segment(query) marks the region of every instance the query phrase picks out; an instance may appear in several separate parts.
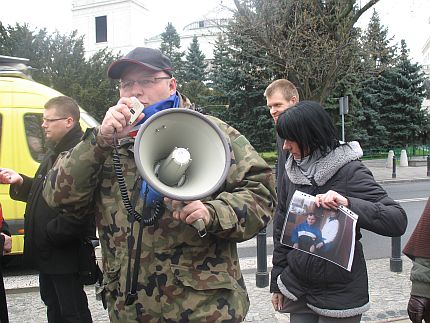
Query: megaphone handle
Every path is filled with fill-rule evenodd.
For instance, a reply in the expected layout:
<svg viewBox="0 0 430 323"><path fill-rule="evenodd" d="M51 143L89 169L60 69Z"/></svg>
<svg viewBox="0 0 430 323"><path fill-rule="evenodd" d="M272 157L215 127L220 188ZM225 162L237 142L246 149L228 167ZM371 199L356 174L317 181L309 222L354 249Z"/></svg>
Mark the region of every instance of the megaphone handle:
<svg viewBox="0 0 430 323"><path fill-rule="evenodd" d="M192 223L191 224L198 232L199 235L202 239L205 235L206 236L207 233L205 225L203 219L198 219Z"/></svg>
<svg viewBox="0 0 430 323"><path fill-rule="evenodd" d="M200 237L202 238L207 235L207 233L205 225L203 219L198 219L190 224L197 230ZM171 205L166 205L166 208L171 211L173 211L173 209ZM178 208L181 209L182 207Z"/></svg>

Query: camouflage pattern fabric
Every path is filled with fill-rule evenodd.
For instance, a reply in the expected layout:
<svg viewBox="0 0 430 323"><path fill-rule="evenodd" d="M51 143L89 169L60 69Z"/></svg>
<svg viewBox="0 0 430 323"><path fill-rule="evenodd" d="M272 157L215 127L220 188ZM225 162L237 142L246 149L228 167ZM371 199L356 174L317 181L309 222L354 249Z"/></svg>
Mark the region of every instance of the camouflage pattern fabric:
<svg viewBox="0 0 430 323"><path fill-rule="evenodd" d="M276 199L272 171L247 140L238 131L218 119L212 118L223 131L231 149L231 166L221 194L203 199L213 218L207 228L208 234L202 239L193 227L173 218L167 209L155 225L144 228L141 249L137 292L139 298L131 305L125 305L127 270L129 256L128 243L132 229L134 240L138 235L139 225L131 221L123 204L112 162L112 147L102 148L96 142L97 129L88 129L82 142L71 151L62 154L48 175L43 194L49 205L63 209L77 216L95 202L96 218L102 251L104 276L102 287L106 292L110 322L239 322L244 320L249 307L249 300L240 267L236 243L252 238L271 221ZM120 141L119 153L125 181L130 194L138 175L133 154L133 139L126 138ZM131 268L133 268L136 251L135 243L131 255ZM135 209L140 212L143 203L140 199Z"/></svg>

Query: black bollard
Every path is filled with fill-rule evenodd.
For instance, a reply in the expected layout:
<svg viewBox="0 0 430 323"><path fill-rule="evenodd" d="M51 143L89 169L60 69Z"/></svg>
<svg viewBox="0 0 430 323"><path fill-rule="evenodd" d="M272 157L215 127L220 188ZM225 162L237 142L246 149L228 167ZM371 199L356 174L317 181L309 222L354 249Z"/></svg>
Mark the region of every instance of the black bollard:
<svg viewBox="0 0 430 323"><path fill-rule="evenodd" d="M264 227L257 235L257 263L256 282L256 286L260 288L268 287L269 283L269 274L267 270L267 251L266 234L266 230Z"/></svg>
<svg viewBox="0 0 430 323"><path fill-rule="evenodd" d="M392 178L396 178L396 158L394 154L393 159L393 165L392 174Z"/></svg>
<svg viewBox="0 0 430 323"><path fill-rule="evenodd" d="M402 268L401 249L401 237L392 237L391 240L391 248L390 269L393 272L402 272Z"/></svg>
<svg viewBox="0 0 430 323"><path fill-rule="evenodd" d="M428 155L427 158L427 176L430 177L430 155Z"/></svg>

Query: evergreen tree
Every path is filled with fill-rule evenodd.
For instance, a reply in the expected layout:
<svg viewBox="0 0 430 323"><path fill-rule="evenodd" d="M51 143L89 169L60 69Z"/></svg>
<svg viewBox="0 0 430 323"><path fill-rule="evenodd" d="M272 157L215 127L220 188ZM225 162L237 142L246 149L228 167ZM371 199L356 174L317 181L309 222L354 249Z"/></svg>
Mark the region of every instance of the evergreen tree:
<svg viewBox="0 0 430 323"><path fill-rule="evenodd" d="M421 106L423 100L425 96L425 92L423 84L424 80L424 74L418 64L412 64L409 58L406 42L402 40L397 64L393 67L384 71L381 75L380 82L381 99L383 100L380 112L382 122L389 135L389 140L388 142L391 147L404 147L417 143L422 135L421 130L423 129L425 116Z"/></svg>
<svg viewBox="0 0 430 323"><path fill-rule="evenodd" d="M359 140L363 148L388 147L389 135L382 119L381 110L384 104L384 100L382 88L384 82L383 75L384 71L391 69L395 63L395 55L396 47L390 45L391 39L387 38L388 31L380 22L379 15L374 11L367 28L362 38L362 66L359 78L359 85L356 91L356 95L361 103L354 112L354 117L352 121L352 127L355 131L353 137L354 139Z"/></svg>
<svg viewBox="0 0 430 323"><path fill-rule="evenodd" d="M116 103L118 99L117 80L113 80L107 77L106 72L109 65L113 62L118 59L120 55L115 55L109 50L106 48L98 51L89 58L86 65L87 67L83 75L81 75L80 87L77 93L78 102L95 118L99 121L102 121L108 108Z"/></svg>
<svg viewBox="0 0 430 323"><path fill-rule="evenodd" d="M184 66L184 75L183 82L197 81L202 82L206 81L206 70L208 65L205 61L205 56L201 50L196 36L194 36L186 54L186 60Z"/></svg>
<svg viewBox="0 0 430 323"><path fill-rule="evenodd" d="M180 43L180 37L172 23L169 22L166 27L164 32L160 35L162 40L160 47L161 52L170 58L172 64L174 76L179 80L178 84L180 85L182 81L184 75L183 70L183 65L182 58L184 55L184 53L180 51L181 46Z"/></svg>
<svg viewBox="0 0 430 323"><path fill-rule="evenodd" d="M205 85L207 69L208 65L205 61L205 57L200 49L197 37L194 36L187 52L183 70L184 74L182 79L183 83L181 90L196 106L205 108L208 105L211 94L211 90Z"/></svg>
<svg viewBox="0 0 430 323"><path fill-rule="evenodd" d="M194 105L199 108L202 108L206 114L210 105L210 99L212 94L212 90L204 83L200 81L190 80L192 81L187 82L182 85L181 92L182 93L187 96Z"/></svg>
<svg viewBox="0 0 430 323"><path fill-rule="evenodd" d="M214 53L213 51L214 58L212 62L209 77L209 85L212 90L212 95L210 98L210 107L207 111L207 113L215 116L227 122L228 122L228 108L230 103L226 87L225 85L228 84L232 74L231 62L232 62L226 41L226 35L220 34L214 44Z"/></svg>
<svg viewBox="0 0 430 323"><path fill-rule="evenodd" d="M255 47L247 38L233 37L234 29L239 27L234 24L229 27L230 29L227 38L222 38L218 39L216 50L214 53L213 71L211 75L214 92L219 93L222 98L228 98L228 104L229 108L224 112L224 120L239 130L253 145L258 151L265 151L273 149L274 135L273 122L268 111L263 93L268 84L264 81L271 78L271 71L270 67L262 68L255 64L255 60L266 55L264 51Z"/></svg>
<svg viewBox="0 0 430 323"><path fill-rule="evenodd" d="M226 42L225 35L220 34L215 42L213 56L212 65L209 76L209 85L212 89L212 96L210 101L214 108L209 110L209 113L214 115L219 118L226 121L227 110L224 108L229 106L229 99L224 86L230 78L228 74L231 73L230 62L231 64L231 59Z"/></svg>

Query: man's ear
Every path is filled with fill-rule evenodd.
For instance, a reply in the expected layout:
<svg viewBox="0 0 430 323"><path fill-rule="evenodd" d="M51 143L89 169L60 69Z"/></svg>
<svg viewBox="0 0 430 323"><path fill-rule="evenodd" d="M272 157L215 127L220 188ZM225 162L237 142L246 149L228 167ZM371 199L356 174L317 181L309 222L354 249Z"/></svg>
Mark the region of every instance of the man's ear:
<svg viewBox="0 0 430 323"><path fill-rule="evenodd" d="M74 126L74 120L70 115L69 118L68 116L66 120L67 124L67 127L70 128Z"/></svg>
<svg viewBox="0 0 430 323"><path fill-rule="evenodd" d="M296 96L292 96L290 102L291 100L291 102L294 106L298 101Z"/></svg>
<svg viewBox="0 0 430 323"><path fill-rule="evenodd" d="M177 83L175 78L173 77L172 77L169 82L169 91L170 95L173 95L176 91L177 87Z"/></svg>

